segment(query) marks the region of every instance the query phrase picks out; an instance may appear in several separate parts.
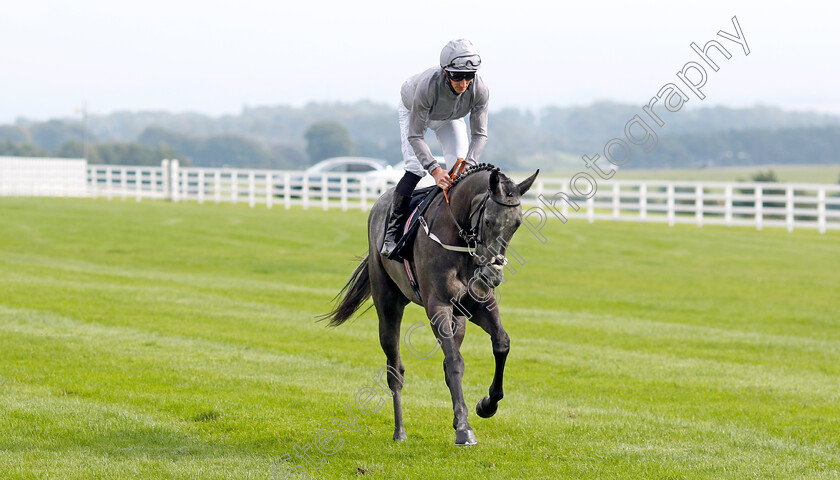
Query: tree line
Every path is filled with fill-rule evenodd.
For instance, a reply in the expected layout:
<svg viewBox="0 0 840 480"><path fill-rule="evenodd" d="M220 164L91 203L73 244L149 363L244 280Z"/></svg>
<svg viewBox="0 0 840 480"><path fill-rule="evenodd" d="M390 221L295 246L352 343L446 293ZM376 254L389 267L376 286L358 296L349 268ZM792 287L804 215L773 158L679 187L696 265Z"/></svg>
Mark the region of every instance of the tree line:
<svg viewBox="0 0 840 480"><path fill-rule="evenodd" d="M119 112L88 117L86 132L80 119L56 119L42 122L19 119L13 124L0 126L0 155L82 157L87 143L87 157L91 163L136 164L158 164L162 158L179 158L182 162L199 166L301 169L327 156L352 155L376 157L394 164L402 160L395 107L366 101L352 103L311 103L305 106L245 107L240 114L213 117L197 113L140 112ZM659 132L659 143L652 153L634 156L625 168L661 168L779 164L831 164L840 159L840 117L807 112L793 112L759 105L751 108L710 107L679 111ZM579 107L547 107L536 111L508 108L490 112L489 139L483 159L507 169L528 167L557 168L562 163L578 165L581 155L598 153L609 139L622 135L625 122L638 112L638 106L611 102L599 102ZM441 154L431 134L428 141L435 154Z"/></svg>

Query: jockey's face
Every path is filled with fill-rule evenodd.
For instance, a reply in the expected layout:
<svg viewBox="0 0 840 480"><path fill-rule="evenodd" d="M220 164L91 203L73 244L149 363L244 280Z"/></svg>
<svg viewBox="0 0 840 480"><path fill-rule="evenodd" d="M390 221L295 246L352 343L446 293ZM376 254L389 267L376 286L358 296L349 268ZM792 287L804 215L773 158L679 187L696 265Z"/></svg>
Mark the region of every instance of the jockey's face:
<svg viewBox="0 0 840 480"><path fill-rule="evenodd" d="M463 79L459 81L455 81L451 79L449 79L453 89L459 95L465 92L469 86L472 80Z"/></svg>
<svg viewBox="0 0 840 480"><path fill-rule="evenodd" d="M475 73L451 73L446 70L446 77L455 93L459 95L465 92L474 78Z"/></svg>

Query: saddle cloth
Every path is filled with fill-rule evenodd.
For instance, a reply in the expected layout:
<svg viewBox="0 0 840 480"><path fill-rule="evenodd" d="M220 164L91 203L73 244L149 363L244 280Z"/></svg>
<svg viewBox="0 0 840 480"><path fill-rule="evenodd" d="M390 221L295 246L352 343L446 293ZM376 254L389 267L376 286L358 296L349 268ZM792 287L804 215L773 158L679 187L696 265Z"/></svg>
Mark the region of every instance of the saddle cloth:
<svg viewBox="0 0 840 480"><path fill-rule="evenodd" d="M397 242L397 246L388 258L397 261L406 260L412 260L412 251L411 247L420 225L419 218L425 211L431 202L441 190L436 185L416 190L412 193L409 205L409 215L402 229L402 234ZM390 221L390 210L385 224Z"/></svg>
<svg viewBox="0 0 840 480"><path fill-rule="evenodd" d="M414 191L409 202L409 215L402 229L402 234L397 242L397 246L388 258L397 261L401 261L404 265L412 289L420 302L422 302L422 297L419 288L418 282L411 265L413 258L412 245L420 225L419 219L428 207L428 206L441 190L435 185ZM389 211L386 224L390 222L390 218L391 212Z"/></svg>

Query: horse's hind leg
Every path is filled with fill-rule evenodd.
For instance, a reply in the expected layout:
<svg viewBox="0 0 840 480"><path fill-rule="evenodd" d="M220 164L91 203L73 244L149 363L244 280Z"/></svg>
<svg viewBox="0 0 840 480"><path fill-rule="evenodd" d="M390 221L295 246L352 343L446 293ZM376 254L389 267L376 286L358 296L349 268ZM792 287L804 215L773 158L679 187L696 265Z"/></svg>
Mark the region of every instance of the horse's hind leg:
<svg viewBox="0 0 840 480"><path fill-rule="evenodd" d="M379 331L380 343L387 359L387 367L378 375L381 379L382 373L386 373L388 386L393 399L395 426L393 440L403 440L407 438L404 428L401 401L401 392L404 381L404 375L405 369L400 357L400 329L404 308L408 302L383 270L377 275L371 275L373 301L379 318Z"/></svg>
<svg viewBox="0 0 840 480"><path fill-rule="evenodd" d="M395 430L393 440L403 440L407 438L404 428L401 401L401 392L404 381L404 375L405 369L400 357L400 328L404 305L395 304L384 310L377 308L379 316L380 343L387 358L387 382L393 399Z"/></svg>
<svg viewBox="0 0 840 480"><path fill-rule="evenodd" d="M454 415L453 426L456 430L455 445L476 445L476 438L468 420L468 410L463 395L462 381L464 373L464 361L460 351L465 332L465 317L453 316L452 307L447 305L438 304L427 306L427 311L436 337L444 354L444 360L443 364L446 382L451 394Z"/></svg>

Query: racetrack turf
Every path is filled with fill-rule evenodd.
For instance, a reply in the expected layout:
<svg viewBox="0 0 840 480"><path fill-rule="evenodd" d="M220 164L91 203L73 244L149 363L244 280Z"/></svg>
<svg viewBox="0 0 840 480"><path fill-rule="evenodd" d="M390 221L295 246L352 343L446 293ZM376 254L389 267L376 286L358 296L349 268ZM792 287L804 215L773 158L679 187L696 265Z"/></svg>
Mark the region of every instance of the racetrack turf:
<svg viewBox="0 0 840 480"><path fill-rule="evenodd" d="M578 221L548 224L544 245L523 228L512 244L525 261L500 289L503 320L512 344L505 377L505 397L493 419L480 419L473 413L475 402L487 393L493 370L492 345L484 332L470 324L462 350L466 365L464 389L478 446L455 448L450 397L443 378L441 353L424 360L402 350L407 373L403 401L408 441L394 444L390 402L373 414L358 410L356 395L377 388L374 378L384 364L373 310L334 330L317 321L365 251L365 213L237 206L93 200L0 198L0 478L231 478L313 478L431 479L516 478L840 478L840 261L840 233L736 228ZM418 306L408 307L402 329L425 320ZM417 346L433 347L431 330L424 328L412 337Z"/></svg>

